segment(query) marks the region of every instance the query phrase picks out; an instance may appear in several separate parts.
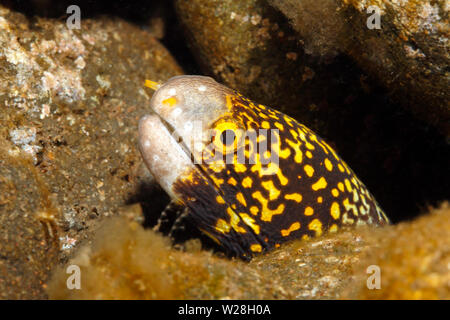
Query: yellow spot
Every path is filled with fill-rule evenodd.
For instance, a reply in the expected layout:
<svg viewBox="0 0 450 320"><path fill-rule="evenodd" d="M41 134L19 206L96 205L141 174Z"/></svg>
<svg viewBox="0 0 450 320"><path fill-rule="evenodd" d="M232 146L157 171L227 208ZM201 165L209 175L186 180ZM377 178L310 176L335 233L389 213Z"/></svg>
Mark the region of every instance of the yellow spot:
<svg viewBox="0 0 450 320"><path fill-rule="evenodd" d="M243 164L239 163L235 163L234 166L236 172L238 173L242 173L246 171L247 169L247 167Z"/></svg>
<svg viewBox="0 0 450 320"><path fill-rule="evenodd" d="M350 204L349 200L347 197L343 202L343 204L346 210L348 211L352 210L354 215L354 216L358 216L358 210L356 205L354 204Z"/></svg>
<svg viewBox="0 0 450 320"><path fill-rule="evenodd" d="M317 199L318 204L319 203L322 203L323 201L323 197L319 196Z"/></svg>
<svg viewBox="0 0 450 320"><path fill-rule="evenodd" d="M269 129L270 127L270 123L267 121L262 121L261 126L263 129Z"/></svg>
<svg viewBox="0 0 450 320"><path fill-rule="evenodd" d="M261 219L263 221L271 222L272 218L273 215L277 215L283 213L285 207L284 204L280 204L275 210L272 210L268 208L268 202L269 202L266 198L265 199L261 193L262 192L257 191L252 194L252 197L256 199L260 202L262 206Z"/></svg>
<svg viewBox="0 0 450 320"><path fill-rule="evenodd" d="M330 213L332 217L336 220L339 219L340 215L340 208L338 203L337 202L333 202L330 209Z"/></svg>
<svg viewBox="0 0 450 320"><path fill-rule="evenodd" d="M246 201L242 193L240 192L239 191L236 195L236 199L244 206L246 207L247 206Z"/></svg>
<svg viewBox="0 0 450 320"><path fill-rule="evenodd" d="M219 232L224 234L229 232L231 228L231 227L226 221L222 219L218 219L216 224L215 229Z"/></svg>
<svg viewBox="0 0 450 320"><path fill-rule="evenodd" d="M225 202L223 198L219 195L219 196L216 197L216 202L220 204L225 204Z"/></svg>
<svg viewBox="0 0 450 320"><path fill-rule="evenodd" d="M145 80L145 81L144 85L149 88L156 91L156 89L157 91L160 87L162 85L157 82L156 82L149 80Z"/></svg>
<svg viewBox="0 0 450 320"><path fill-rule="evenodd" d="M237 185L237 181L232 177L230 177L228 181L227 180L228 184L235 186Z"/></svg>
<svg viewBox="0 0 450 320"><path fill-rule="evenodd" d="M323 177L321 177L317 182L312 185L312 189L315 191L326 188L327 184L326 179Z"/></svg>
<svg viewBox="0 0 450 320"><path fill-rule="evenodd" d="M263 112L259 112L258 114L261 118L266 119L270 118L265 114Z"/></svg>
<svg viewBox="0 0 450 320"><path fill-rule="evenodd" d="M276 120L280 120L278 116L276 115L275 114L275 113L271 114L270 113L269 117Z"/></svg>
<svg viewBox="0 0 450 320"><path fill-rule="evenodd" d="M294 150L295 154L294 160L296 163L300 163L302 162L303 154L300 148L301 142L298 142L296 143L288 139L285 139L286 143Z"/></svg>
<svg viewBox="0 0 450 320"><path fill-rule="evenodd" d="M315 149L314 145L310 144L312 143L306 142L305 145L308 149L313 150Z"/></svg>
<svg viewBox="0 0 450 320"><path fill-rule="evenodd" d="M259 135L258 134L256 141L258 143L265 141L266 141L267 137L263 134ZM275 133L277 132L275 131L274 131Z"/></svg>
<svg viewBox="0 0 450 320"><path fill-rule="evenodd" d="M284 186L285 185L288 183L288 179L283 175L281 170L279 169L277 173L277 175L280 181L280 184Z"/></svg>
<svg viewBox="0 0 450 320"><path fill-rule="evenodd" d="M339 190L342 192L344 192L344 184L341 182L339 182L338 185Z"/></svg>
<svg viewBox="0 0 450 320"><path fill-rule="evenodd" d="M280 190L277 189L271 180L267 181L265 181L260 184L263 186L268 192L269 190L269 198L270 200L274 200L277 199L280 193Z"/></svg>
<svg viewBox="0 0 450 320"><path fill-rule="evenodd" d="M226 106L228 110L231 110L233 105L232 100L231 102L231 97L230 95L226 95Z"/></svg>
<svg viewBox="0 0 450 320"><path fill-rule="evenodd" d="M283 175L282 171L279 167L278 165L273 162L270 162L267 166L263 168L261 163L259 160L259 154L256 155L257 159L257 163L256 164L252 166L251 171L254 172L258 172L260 179L264 176L276 174L280 181L280 184L284 186L288 183L288 179Z"/></svg>
<svg viewBox="0 0 450 320"><path fill-rule="evenodd" d="M321 144L322 145L326 147L333 155L337 161L341 161L335 151L324 141L322 141Z"/></svg>
<svg viewBox="0 0 450 320"><path fill-rule="evenodd" d="M281 245L277 243L276 245L275 243L275 248L279 248L280 246Z"/></svg>
<svg viewBox="0 0 450 320"><path fill-rule="evenodd" d="M250 209L250 211L253 215L257 215L259 211L258 207L254 206L253 205Z"/></svg>
<svg viewBox="0 0 450 320"><path fill-rule="evenodd" d="M254 219L248 215L244 213L241 213L239 214L242 219L246 225L247 225L256 233L254 234L259 234L260 232L260 227L256 224Z"/></svg>
<svg viewBox="0 0 450 320"><path fill-rule="evenodd" d="M275 122L275 126L280 130L283 131L284 130L284 126L280 123L279 122Z"/></svg>
<svg viewBox="0 0 450 320"><path fill-rule="evenodd" d="M307 140L305 135L305 131L301 130L298 130L298 132L300 139L304 142L308 142L308 140Z"/></svg>
<svg viewBox="0 0 450 320"><path fill-rule="evenodd" d="M334 197L338 197L339 195L339 191L335 188L333 188L331 192Z"/></svg>
<svg viewBox="0 0 450 320"><path fill-rule="evenodd" d="M296 121L292 118L286 115L284 115L284 119L287 124L292 127L294 127L293 123Z"/></svg>
<svg viewBox="0 0 450 320"><path fill-rule="evenodd" d="M362 205L359 206L359 211L362 215L366 215L368 212L364 206Z"/></svg>
<svg viewBox="0 0 450 320"><path fill-rule="evenodd" d="M313 156L311 152L310 151L306 151L305 153L307 157L311 159Z"/></svg>
<svg viewBox="0 0 450 320"><path fill-rule="evenodd" d="M308 206L308 207L305 208L304 215L306 216L310 216L314 214L314 212L313 208Z"/></svg>
<svg viewBox="0 0 450 320"><path fill-rule="evenodd" d="M279 134L277 131L274 131L274 135L275 133L277 143L273 143L272 146L272 150L278 153L278 154L281 158L286 159L290 156L291 152L289 148L281 149L281 142ZM262 134L261 136L263 136Z"/></svg>
<svg viewBox="0 0 450 320"><path fill-rule="evenodd" d="M165 105L169 105L168 106L172 107L177 104L177 99L175 97L171 97L169 98L164 100L161 102Z"/></svg>
<svg viewBox="0 0 450 320"><path fill-rule="evenodd" d="M312 142L313 141L323 149L326 154L328 154L329 153L327 149L322 143L318 141L317 136L315 135L310 131L309 130L310 134L310 138Z"/></svg>
<svg viewBox="0 0 450 320"><path fill-rule="evenodd" d="M352 192L352 187L349 180L347 179L345 179L345 185L348 191L348 192Z"/></svg>
<svg viewBox="0 0 450 320"><path fill-rule="evenodd" d="M298 134L294 129L290 129L289 131L293 137L294 139L295 140L299 140L297 139L298 135Z"/></svg>
<svg viewBox="0 0 450 320"><path fill-rule="evenodd" d="M241 233L246 233L246 230L238 225L241 220L237 214L229 207L227 209L227 213L229 214L230 218L230 224L231 226L236 232Z"/></svg>
<svg viewBox="0 0 450 320"><path fill-rule="evenodd" d="M260 244L253 244L250 246L250 250L253 252L261 252L262 250L262 248Z"/></svg>
<svg viewBox="0 0 450 320"><path fill-rule="evenodd" d="M215 177L215 175L210 175L211 178L217 186L217 187L221 187L219 186L224 183L224 179L219 178L221 179Z"/></svg>
<svg viewBox="0 0 450 320"><path fill-rule="evenodd" d="M344 172L345 171L344 167L340 164L338 164L339 171Z"/></svg>
<svg viewBox="0 0 450 320"><path fill-rule="evenodd" d="M185 181L189 181L190 183L194 183L194 173L192 172L190 172L189 175L185 176L182 178L184 182Z"/></svg>
<svg viewBox="0 0 450 320"><path fill-rule="evenodd" d="M342 217L342 223L346 225L351 225L356 221L352 218L349 218L348 215L348 213L344 213Z"/></svg>
<svg viewBox="0 0 450 320"><path fill-rule="evenodd" d="M312 230L316 232L316 236L320 236L322 233L322 224L320 220L319 219L315 219L311 221L308 226L309 230Z"/></svg>
<svg viewBox="0 0 450 320"><path fill-rule="evenodd" d="M343 162L345 169L348 174L352 174L350 172L350 170L348 166L345 162Z"/></svg>
<svg viewBox="0 0 450 320"><path fill-rule="evenodd" d="M356 203L360 200L359 199L358 193L356 189L353 189L353 202Z"/></svg>
<svg viewBox="0 0 450 320"><path fill-rule="evenodd" d="M328 171L332 171L333 167L333 166L329 159L327 158L325 158L324 162L325 166Z"/></svg>
<svg viewBox="0 0 450 320"><path fill-rule="evenodd" d="M309 177L312 177L314 173L314 169L313 167L309 165L305 165L304 168L304 170Z"/></svg>
<svg viewBox="0 0 450 320"><path fill-rule="evenodd" d="M360 210L363 215L370 211L370 207L367 203L365 198L364 195L361 194L361 200L363 204L363 205L365 208L365 210Z"/></svg>
<svg viewBox="0 0 450 320"><path fill-rule="evenodd" d="M337 232L338 228L339 227L335 224L334 224L329 228L329 232L332 233L333 233Z"/></svg>
<svg viewBox="0 0 450 320"><path fill-rule="evenodd" d="M297 202L298 203L300 203L302 200L302 195L298 193L293 193L291 194L287 194L283 197L287 200L293 200Z"/></svg>
<svg viewBox="0 0 450 320"><path fill-rule="evenodd" d="M242 181L242 186L245 188L251 188L252 186L252 182L253 182L251 178L249 177L245 177Z"/></svg>
<svg viewBox="0 0 450 320"><path fill-rule="evenodd" d="M223 160L219 160L221 161L214 161L209 164L209 168L213 171L217 173L220 173L225 168L225 164Z"/></svg>
<svg viewBox="0 0 450 320"><path fill-rule="evenodd" d="M282 150L280 148L278 152L278 153L281 158L286 159L290 156L291 152L289 148L286 148Z"/></svg>
<svg viewBox="0 0 450 320"><path fill-rule="evenodd" d="M305 234L305 235L302 236L302 240L307 240L311 238L309 236Z"/></svg>
<svg viewBox="0 0 450 320"><path fill-rule="evenodd" d="M281 231L281 235L285 237L288 236L292 232L300 229L300 224L299 222L295 222L287 229L282 229Z"/></svg>

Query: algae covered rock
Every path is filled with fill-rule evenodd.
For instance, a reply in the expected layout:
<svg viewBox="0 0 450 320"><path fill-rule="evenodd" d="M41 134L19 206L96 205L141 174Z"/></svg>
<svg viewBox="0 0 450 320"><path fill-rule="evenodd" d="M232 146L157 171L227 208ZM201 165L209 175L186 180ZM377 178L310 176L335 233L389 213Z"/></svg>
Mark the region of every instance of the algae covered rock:
<svg viewBox="0 0 450 320"><path fill-rule="evenodd" d="M279 286L276 280L251 268L242 261L232 261L215 257L210 253L197 250L190 252L182 252L171 248L168 239L150 230L145 230L138 224L122 218L112 218L96 234L91 246L86 246L80 249L77 254L66 266L56 269L48 288L49 297L53 299L265 299L283 299L290 298L289 294ZM68 289L66 268L71 265L77 265L80 269L80 289Z"/></svg>
<svg viewBox="0 0 450 320"><path fill-rule="evenodd" d="M190 48L203 73L211 75L220 82L239 91L251 99L287 113L323 134L332 136L336 133L329 119L344 119L348 116L349 100L353 96L361 93L360 72L346 62L333 63L329 60L313 57L299 41L298 34L290 27L286 18L278 11L272 8L266 1L212 0L205 1L197 0L177 0L175 3L176 11Z"/></svg>
<svg viewBox="0 0 450 320"><path fill-rule="evenodd" d="M355 278L344 291L345 295L350 298L371 299L450 299L450 207L448 203L444 203L441 207L433 210L429 213L420 217L414 221L403 223L374 234L372 242L377 244L373 250L367 251L366 255L362 258L360 266L376 266L380 269L381 280L379 289L369 288L364 282L367 278L367 272L362 268L356 273Z"/></svg>
<svg viewBox="0 0 450 320"><path fill-rule="evenodd" d="M373 76L387 89L397 102L404 106L419 118L435 126L446 136L450 136L449 74L448 69L449 62L448 39L449 33L448 2L444 0L434 1L411 0L405 1L363 0L322 0L318 1L302 0L270 0L270 3L283 12L290 20L293 26L304 39L306 48L309 52L322 56L344 53L350 56L367 72Z"/></svg>
<svg viewBox="0 0 450 320"><path fill-rule="evenodd" d="M313 77L314 71L307 69L302 61L303 58L297 49L297 45L292 31L286 30L287 23L281 15L266 4L258 0L244 1L229 0L195 1L177 0L176 5L177 13L190 41L193 52L204 72L211 73L219 80L232 88L238 89L247 95L269 105L276 105L282 108L291 108L296 105L299 98L298 88L311 77Z"/></svg>
<svg viewBox="0 0 450 320"><path fill-rule="evenodd" d="M45 289L49 273L57 265L59 249L58 241L54 239L56 227L54 221L57 212L51 204L51 196L39 177L36 169L30 159L20 159L14 153L18 151L4 141L0 139L0 277L0 299L24 299L35 298L42 299L46 298Z"/></svg>
<svg viewBox="0 0 450 320"><path fill-rule="evenodd" d="M0 5L0 142L2 157L0 177L2 192L0 205L3 233L7 238L0 249L2 274L0 282L8 286L8 290L1 290L4 298L43 298L43 291L25 289L45 280L44 271L34 272L37 280L28 283L24 269L13 267L26 261L27 250L34 246L39 253L45 244L44 230L36 216L51 209L60 233L52 236L60 248L62 258L83 238L98 217L111 215L139 191L138 169L141 163L140 156L136 146L136 130L139 117L148 112L147 103L150 97L143 89L144 80L148 77L160 82L183 72L169 53L154 37L125 21L112 18L85 19L81 21L81 29L70 29L64 21L37 17L29 18ZM29 257L45 271L51 265L44 256ZM47 190L46 202L41 202L37 190ZM25 220L22 228L15 228L21 219ZM15 244L24 249L9 250ZM11 236L17 232L24 235Z"/></svg>
<svg viewBox="0 0 450 320"><path fill-rule="evenodd" d="M185 252L173 249L167 239L157 234L123 218L115 218L105 223L89 245L82 247L66 265L56 269L48 286L49 297L56 299L229 299L350 299L381 298L385 299L414 298L449 299L450 295L448 264L450 245L448 236L450 231L448 204L414 221L381 228L364 227L342 231L306 241L298 240L283 244L280 248L255 258L249 263L238 260L224 259L191 245L184 246ZM371 274L366 271L373 265L381 267L381 290L368 290L367 284ZM80 267L80 289L68 289L66 284L69 276L65 271L72 264Z"/></svg>
<svg viewBox="0 0 450 320"><path fill-rule="evenodd" d="M337 233L337 234L307 241L293 241L276 252L256 258L251 263L264 271L279 275L280 286L291 288L296 299L450 299L449 261L450 263L450 212L448 203L443 203L440 208L433 209L416 220L382 228L361 228ZM379 277L380 286L378 288L374 275ZM375 275L375 269L380 272Z"/></svg>

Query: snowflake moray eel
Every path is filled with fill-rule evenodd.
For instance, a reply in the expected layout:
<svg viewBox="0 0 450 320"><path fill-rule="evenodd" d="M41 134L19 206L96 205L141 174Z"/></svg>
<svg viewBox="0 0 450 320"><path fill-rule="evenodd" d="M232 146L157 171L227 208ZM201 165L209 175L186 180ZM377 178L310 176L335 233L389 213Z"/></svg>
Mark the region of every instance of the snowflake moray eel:
<svg viewBox="0 0 450 320"><path fill-rule="evenodd" d="M209 77L185 75L174 77L162 84L146 80L146 86L155 90L150 103L154 113L144 116L139 123L139 147L145 163L157 181L175 202L186 208L188 218L203 232L224 248L230 255L250 259L253 255L278 247L285 241L319 236L326 232L335 232L343 226L388 224L389 220L365 186L348 166L330 146L314 132L294 119L276 110L249 100L238 92L218 83Z"/></svg>

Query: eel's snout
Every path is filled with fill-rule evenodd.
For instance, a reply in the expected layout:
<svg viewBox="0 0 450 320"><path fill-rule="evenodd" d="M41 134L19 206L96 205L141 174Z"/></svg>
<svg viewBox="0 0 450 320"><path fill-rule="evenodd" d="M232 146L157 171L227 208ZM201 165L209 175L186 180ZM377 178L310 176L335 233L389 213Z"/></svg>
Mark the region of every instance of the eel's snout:
<svg viewBox="0 0 450 320"><path fill-rule="evenodd" d="M139 148L145 163L151 173L161 186L173 199L177 198L172 189L173 184L177 179L181 175L192 169L193 165L189 157L166 127L161 119L156 115L144 115L139 122L138 134Z"/></svg>

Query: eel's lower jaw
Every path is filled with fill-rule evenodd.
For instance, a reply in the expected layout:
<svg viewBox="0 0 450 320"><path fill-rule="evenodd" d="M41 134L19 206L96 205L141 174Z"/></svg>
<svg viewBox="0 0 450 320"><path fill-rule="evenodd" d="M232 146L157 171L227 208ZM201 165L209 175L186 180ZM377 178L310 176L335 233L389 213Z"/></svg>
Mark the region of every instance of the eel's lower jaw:
<svg viewBox="0 0 450 320"><path fill-rule="evenodd" d="M147 167L154 177L165 191L169 194L172 199L180 201L180 196L175 194L172 187L176 180L186 173L196 169L192 161L190 156L187 152L174 137L170 127L157 115L145 115L139 122L139 148L145 163Z"/></svg>

